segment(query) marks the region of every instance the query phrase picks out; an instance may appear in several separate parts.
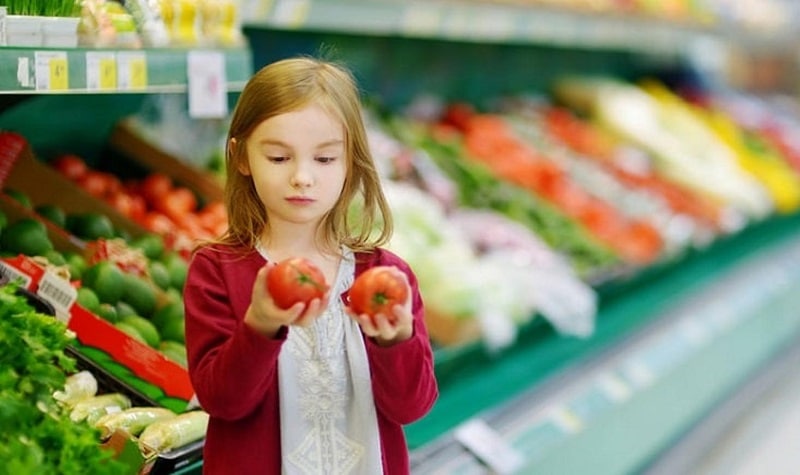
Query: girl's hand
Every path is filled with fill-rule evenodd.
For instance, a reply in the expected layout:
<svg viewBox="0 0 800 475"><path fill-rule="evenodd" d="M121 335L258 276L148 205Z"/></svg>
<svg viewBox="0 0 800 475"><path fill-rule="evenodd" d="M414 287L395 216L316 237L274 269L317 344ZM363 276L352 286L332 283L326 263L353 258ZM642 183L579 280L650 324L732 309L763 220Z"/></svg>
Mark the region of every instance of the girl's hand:
<svg viewBox="0 0 800 475"><path fill-rule="evenodd" d="M325 295L322 299L314 299L306 305L300 301L287 309L283 309L277 306L267 290L266 283L266 275L270 268L276 264L269 263L259 270L253 286L251 303L247 310L244 322L263 335L271 337L275 336L281 327L292 325L305 326L310 324L325 311L328 302L329 294Z"/></svg>
<svg viewBox="0 0 800 475"><path fill-rule="evenodd" d="M358 322L364 334L375 339L380 346L389 346L409 339L413 334L413 317L411 305L411 292L409 286L406 301L393 307L391 318L381 313L376 314L374 317L367 314L356 314L349 306L345 305L345 310L347 314ZM401 273L406 283L408 287L407 277Z"/></svg>

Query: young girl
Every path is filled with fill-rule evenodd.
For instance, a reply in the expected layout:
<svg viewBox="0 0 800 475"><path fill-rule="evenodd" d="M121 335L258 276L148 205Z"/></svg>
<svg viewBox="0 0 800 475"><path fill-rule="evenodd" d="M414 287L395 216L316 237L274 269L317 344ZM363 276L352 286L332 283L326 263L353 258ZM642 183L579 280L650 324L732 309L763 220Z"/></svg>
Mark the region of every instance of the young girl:
<svg viewBox="0 0 800 475"><path fill-rule="evenodd" d="M421 418L430 410L438 394L429 339L423 319L424 311L416 278L404 260L381 247L391 236L392 220L366 140L357 86L348 70L332 63L309 58L294 58L276 62L259 70L243 89L232 117L226 150L226 202L230 228L218 242L199 248L192 258L185 288L186 338L190 376L200 404L211 415L204 447L204 473L213 474L409 474L408 452L402 426ZM280 310L266 288L266 272L280 260L296 256L308 258L321 268L331 289L322 299ZM393 265L408 285L409 299L393 308L393 318L352 314L347 304L347 292L357 275L375 265ZM360 199L362 211L356 218L348 211L354 199Z"/></svg>

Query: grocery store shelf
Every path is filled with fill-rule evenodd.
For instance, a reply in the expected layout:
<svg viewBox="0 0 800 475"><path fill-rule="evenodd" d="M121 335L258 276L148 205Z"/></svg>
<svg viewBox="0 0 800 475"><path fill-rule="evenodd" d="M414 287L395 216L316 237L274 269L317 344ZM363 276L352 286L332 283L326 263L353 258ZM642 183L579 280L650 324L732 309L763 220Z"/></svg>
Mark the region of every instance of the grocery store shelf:
<svg viewBox="0 0 800 475"><path fill-rule="evenodd" d="M142 93L187 92L190 76L188 72L189 60L192 55L222 56L220 64L224 64L224 71L219 71L220 77L224 77L226 90L231 91L241 90L252 72L252 58L250 48L214 49L152 49L120 50L85 48L60 49L0 47L0 94L109 93Z"/></svg>
<svg viewBox="0 0 800 475"><path fill-rule="evenodd" d="M364 35L391 35L482 42L543 44L595 50L606 49L636 52L678 54L686 53L697 40L747 41L755 44L785 42L793 39L774 31L764 35L748 34L735 28L705 25L697 21L670 21L639 15L583 11L540 5L490 2L402 0L343 0L334 2L326 0L245 0L241 9L245 27L350 33Z"/></svg>
<svg viewBox="0 0 800 475"><path fill-rule="evenodd" d="M705 28L646 19L632 19L621 15L583 13L555 8L537 7L495 3L385 0L381 1L351 0L333 2L321 0L279 0L273 1L252 0L243 2L243 16L246 26L255 27L262 26L289 29L321 30L365 34L377 34L487 42L545 43L577 47L676 52L688 47L696 36L705 34Z"/></svg>
<svg viewBox="0 0 800 475"><path fill-rule="evenodd" d="M800 335L762 369L730 398L716 407L693 428L643 471L643 475L663 475L697 473L712 475L787 474L800 472L800 453L793 448L800 437Z"/></svg>
<svg viewBox="0 0 800 475"><path fill-rule="evenodd" d="M460 382L472 386L456 388L445 382L441 397L446 414L432 412L431 419L409 429L411 443L448 417L451 427L433 440L412 448L413 474L490 473L566 473L619 474L640 471L790 343L800 336L800 264L800 240L790 226L781 231L782 239L765 228L736 246L697 256L670 275L662 276L609 304L600 312L597 335L582 344L546 342L546 353L533 348L521 349L519 354L497 359L491 374L460 376ZM497 400L480 410L471 402L492 396ZM556 367L543 375L539 358L546 358L545 363ZM475 444L475 439L491 449L488 454ZM501 387L508 391L504 401L497 394ZM499 460L491 454L504 454ZM520 389L526 379L529 386ZM606 345L596 344L606 338Z"/></svg>

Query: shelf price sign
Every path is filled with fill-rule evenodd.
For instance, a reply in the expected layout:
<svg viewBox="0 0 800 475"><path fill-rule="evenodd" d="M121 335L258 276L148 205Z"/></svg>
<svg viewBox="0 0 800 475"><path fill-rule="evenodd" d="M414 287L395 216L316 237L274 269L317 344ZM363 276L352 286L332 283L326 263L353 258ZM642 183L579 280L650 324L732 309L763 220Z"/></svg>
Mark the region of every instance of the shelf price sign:
<svg viewBox="0 0 800 475"><path fill-rule="evenodd" d="M67 53L63 51L36 51L34 55L36 90L45 91L62 91L69 89L69 75Z"/></svg>
<svg viewBox="0 0 800 475"><path fill-rule="evenodd" d="M217 51L189 51L187 58L187 66L189 114L193 118L223 118L228 114L227 87L224 55Z"/></svg>
<svg viewBox="0 0 800 475"><path fill-rule="evenodd" d="M87 89L104 91L117 89L117 66L115 53L111 52L86 52L86 79Z"/></svg>
<svg viewBox="0 0 800 475"><path fill-rule="evenodd" d="M148 85L148 74L146 53L142 52L119 52L117 55L117 85L119 90L128 90L145 89Z"/></svg>

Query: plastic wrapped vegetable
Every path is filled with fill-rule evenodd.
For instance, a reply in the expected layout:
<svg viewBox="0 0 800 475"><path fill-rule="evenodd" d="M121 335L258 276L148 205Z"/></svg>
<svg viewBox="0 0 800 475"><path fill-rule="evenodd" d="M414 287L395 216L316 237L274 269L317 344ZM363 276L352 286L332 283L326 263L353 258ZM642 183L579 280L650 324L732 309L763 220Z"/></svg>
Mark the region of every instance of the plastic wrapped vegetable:
<svg viewBox="0 0 800 475"><path fill-rule="evenodd" d="M109 436L114 432L118 430L122 430L133 436L137 436L148 426L158 421L174 418L177 415L172 411L168 409L159 407L132 407L118 412L106 414L98 419L94 425L101 430L101 437L105 438Z"/></svg>
<svg viewBox="0 0 800 475"><path fill-rule="evenodd" d="M74 422L78 422L85 421L91 425L95 424L101 417L107 414L120 411L131 407L131 402L128 397L120 393L109 393L88 398L80 401L74 405L70 414L70 419Z"/></svg>
<svg viewBox="0 0 800 475"><path fill-rule="evenodd" d="M183 446L201 439L205 436L209 418L208 414L200 409L180 414L172 418L157 421L147 426L139 436L139 447L142 453L148 453L152 452L161 453Z"/></svg>
<svg viewBox="0 0 800 475"><path fill-rule="evenodd" d="M98 384L96 378L88 371L81 371L67 377L63 390L55 391L53 395L56 400L68 407L72 407L77 403L81 401L92 397L96 395L98 388Z"/></svg>

